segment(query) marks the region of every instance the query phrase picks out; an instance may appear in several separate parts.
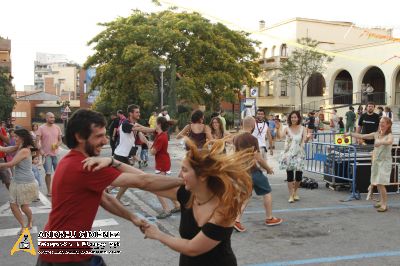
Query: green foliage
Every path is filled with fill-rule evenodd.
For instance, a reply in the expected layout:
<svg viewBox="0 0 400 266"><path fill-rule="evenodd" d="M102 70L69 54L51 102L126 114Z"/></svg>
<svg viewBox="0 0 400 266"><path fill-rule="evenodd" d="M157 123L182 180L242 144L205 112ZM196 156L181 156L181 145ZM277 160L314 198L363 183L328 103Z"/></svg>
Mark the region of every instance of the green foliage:
<svg viewBox="0 0 400 266"><path fill-rule="evenodd" d="M121 17L111 22L100 24L106 28L88 43L93 46L95 53L87 59L84 68L96 67L97 71L91 87L101 86L101 94L96 103L95 107L106 106L114 109L125 107L131 103L139 104L142 108L150 111L159 106L160 92L160 73L158 67L162 64L167 66L164 76L164 94L168 99L165 103L172 104L175 112L176 105L172 95L176 95L176 102L188 101L192 103L204 104L213 109L218 107L222 99L230 98L231 92L234 88L240 88L245 84L251 85L255 83L254 78L259 72L259 66L255 61L257 54L254 48L257 42L248 38L248 33L233 31L220 23L214 24L197 13L178 13L171 11L165 11L158 13L144 13L136 9L129 17ZM100 104L104 100L106 104Z"/></svg>
<svg viewBox="0 0 400 266"><path fill-rule="evenodd" d="M326 69L326 63L332 62L334 58L320 52L316 49L319 43L318 41L307 38L298 39L298 43L304 46L304 48L297 48L292 52L287 60L282 63L280 68L281 74L280 76L291 84L300 89L301 97L301 114L303 111L303 94L304 90L307 86L308 81L312 74L317 73L323 73Z"/></svg>
<svg viewBox="0 0 400 266"><path fill-rule="evenodd" d="M14 93L14 89L12 85L10 76L8 68L0 67L0 107L1 105L0 112L0 118L2 121L6 121L7 119L11 117L11 113L13 109L16 102L12 95Z"/></svg>

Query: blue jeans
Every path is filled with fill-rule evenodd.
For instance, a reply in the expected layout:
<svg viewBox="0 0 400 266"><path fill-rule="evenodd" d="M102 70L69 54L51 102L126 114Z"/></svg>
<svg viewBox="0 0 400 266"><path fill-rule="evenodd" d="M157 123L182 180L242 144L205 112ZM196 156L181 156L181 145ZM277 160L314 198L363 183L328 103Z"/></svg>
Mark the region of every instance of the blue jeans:
<svg viewBox="0 0 400 266"><path fill-rule="evenodd" d="M142 147L140 155L140 159L143 161L148 161L148 149L143 149Z"/></svg>

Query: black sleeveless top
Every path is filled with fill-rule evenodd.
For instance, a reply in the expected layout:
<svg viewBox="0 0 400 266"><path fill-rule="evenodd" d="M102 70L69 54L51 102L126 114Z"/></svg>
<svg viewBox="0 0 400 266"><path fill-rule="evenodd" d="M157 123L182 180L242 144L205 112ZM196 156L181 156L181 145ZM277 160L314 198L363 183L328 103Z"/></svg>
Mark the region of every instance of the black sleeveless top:
<svg viewBox="0 0 400 266"><path fill-rule="evenodd" d="M188 136L196 145L198 149L202 149L204 145L206 142L206 133L204 132L205 128L205 124L204 127L203 132L199 133L194 133L191 128L191 124L190 126Z"/></svg>
<svg viewBox="0 0 400 266"><path fill-rule="evenodd" d="M181 206L181 218L179 230L181 237L185 239L192 239L201 231L208 237L214 240L221 241L218 245L211 250L198 256L192 257L181 254L179 264L181 266L236 266L237 264L236 258L232 250L230 238L233 231L233 227L224 227L210 223L206 223L202 227L198 227L197 223L194 217L192 208L186 209L185 207L190 197L191 193L184 188L182 185L177 192L177 198Z"/></svg>

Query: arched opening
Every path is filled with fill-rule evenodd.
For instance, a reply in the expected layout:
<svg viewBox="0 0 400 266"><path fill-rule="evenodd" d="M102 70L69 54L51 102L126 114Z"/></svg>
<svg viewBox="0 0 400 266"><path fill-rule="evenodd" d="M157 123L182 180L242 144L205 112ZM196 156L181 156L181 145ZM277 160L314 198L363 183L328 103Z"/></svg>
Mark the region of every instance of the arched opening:
<svg viewBox="0 0 400 266"><path fill-rule="evenodd" d="M375 104L380 105L385 105L386 103L385 83L385 79L384 74L380 68L373 66L375 67L372 67L364 74L361 87L366 89L367 91L368 89L368 83L374 89L368 91L372 91L372 94L367 95L367 101L373 101ZM366 92L362 92L363 94L367 94Z"/></svg>
<svg viewBox="0 0 400 266"><path fill-rule="evenodd" d="M324 77L319 73L316 73L312 74L308 81L307 86L307 95L308 97L323 96L323 90L326 86L326 83Z"/></svg>
<svg viewBox="0 0 400 266"><path fill-rule="evenodd" d="M283 44L281 45L280 56L285 57L289 56L288 55L287 50L287 45L285 44Z"/></svg>
<svg viewBox="0 0 400 266"><path fill-rule="evenodd" d="M353 104L353 83L352 78L349 72L345 70L343 70L339 72L334 81L333 92L333 104Z"/></svg>
<svg viewBox="0 0 400 266"><path fill-rule="evenodd" d="M261 54L261 59L265 59L266 58L267 48L263 48Z"/></svg>
<svg viewBox="0 0 400 266"><path fill-rule="evenodd" d="M275 55L276 46L273 46L271 52L271 56L274 57Z"/></svg>
<svg viewBox="0 0 400 266"><path fill-rule="evenodd" d="M394 86L395 90L395 105L400 105L400 67L399 70L398 69L397 74L395 78L395 82Z"/></svg>

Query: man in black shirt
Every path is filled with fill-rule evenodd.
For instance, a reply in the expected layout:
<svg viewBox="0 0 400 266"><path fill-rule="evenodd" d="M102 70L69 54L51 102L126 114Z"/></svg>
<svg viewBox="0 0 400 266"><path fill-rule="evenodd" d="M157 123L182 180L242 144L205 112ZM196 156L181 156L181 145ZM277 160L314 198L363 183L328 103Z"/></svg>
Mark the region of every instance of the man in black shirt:
<svg viewBox="0 0 400 266"><path fill-rule="evenodd" d="M112 151L112 155L114 155L114 151L117 145L116 135L116 131L118 130L119 123L119 119L114 113L113 115L112 113L111 118L109 125L109 129L110 145Z"/></svg>
<svg viewBox="0 0 400 266"><path fill-rule="evenodd" d="M359 119L357 131L356 133L367 134L375 132L378 130L380 118L378 114L374 113L375 105L374 103L370 102L367 105L367 112L362 114ZM374 140L373 139L371 140L365 140L366 145L367 144L374 144Z"/></svg>

